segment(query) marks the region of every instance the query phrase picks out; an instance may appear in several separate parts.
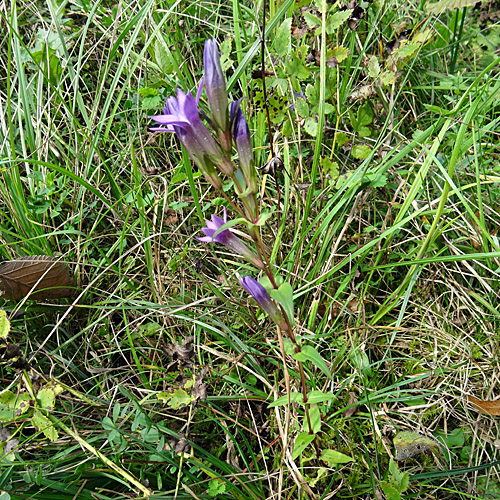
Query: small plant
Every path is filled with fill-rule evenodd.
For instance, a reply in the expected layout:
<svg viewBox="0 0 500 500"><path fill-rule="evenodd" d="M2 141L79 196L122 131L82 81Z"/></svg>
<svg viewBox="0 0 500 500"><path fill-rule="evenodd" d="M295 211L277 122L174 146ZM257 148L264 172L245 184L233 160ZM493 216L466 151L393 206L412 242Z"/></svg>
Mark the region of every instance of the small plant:
<svg viewBox="0 0 500 500"><path fill-rule="evenodd" d="M389 465L389 476L388 480L380 482L380 485L387 499L388 500L401 500L401 494L405 492L408 488L409 482L409 476L408 472L402 473L399 469L395 461L391 458Z"/></svg>

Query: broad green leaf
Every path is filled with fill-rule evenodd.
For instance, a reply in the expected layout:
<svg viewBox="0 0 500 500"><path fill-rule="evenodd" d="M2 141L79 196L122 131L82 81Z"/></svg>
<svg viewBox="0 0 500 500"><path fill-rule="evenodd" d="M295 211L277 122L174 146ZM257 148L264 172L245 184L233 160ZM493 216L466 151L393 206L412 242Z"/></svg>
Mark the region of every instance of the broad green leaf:
<svg viewBox="0 0 500 500"><path fill-rule="evenodd" d="M304 126L303 126L306 133L313 137L316 137L318 128L318 122L313 118L309 117L305 119Z"/></svg>
<svg viewBox="0 0 500 500"><path fill-rule="evenodd" d="M53 390L45 388L41 388L38 392L36 396L37 401L40 406L45 409L50 409L54 408L55 400L55 394Z"/></svg>
<svg viewBox="0 0 500 500"><path fill-rule="evenodd" d="M367 67L369 75L373 78L376 78L380 73L380 66L378 60L376 56L371 56L368 63Z"/></svg>
<svg viewBox="0 0 500 500"><path fill-rule="evenodd" d="M371 152L371 148L367 145L354 145L352 149L352 155L355 159L359 159L361 160L365 159L369 156Z"/></svg>
<svg viewBox="0 0 500 500"><path fill-rule="evenodd" d="M273 214L272 212L264 211L260 214L258 221L251 225L260 226L264 226L266 222Z"/></svg>
<svg viewBox="0 0 500 500"><path fill-rule="evenodd" d="M306 432L302 432L297 436L292 454L292 459L296 459L307 447L310 443L314 440L315 436L314 434L310 434Z"/></svg>
<svg viewBox="0 0 500 500"><path fill-rule="evenodd" d="M155 427L147 427L141 430L141 437L144 443L156 443L159 439L159 432L157 428Z"/></svg>
<svg viewBox="0 0 500 500"><path fill-rule="evenodd" d="M36 399L39 406L47 410L50 410L54 408L55 400L56 396L64 391L62 386L53 381L51 381L44 385L38 392L36 396Z"/></svg>
<svg viewBox="0 0 500 500"><path fill-rule="evenodd" d="M412 57L417 51L420 48L421 44L415 43L410 43L402 46L398 49L397 50L396 54L394 54L394 57L398 57L400 59L404 59L408 57Z"/></svg>
<svg viewBox="0 0 500 500"><path fill-rule="evenodd" d="M349 137L343 132L336 132L335 137L335 145L339 147L340 147L349 141Z"/></svg>
<svg viewBox="0 0 500 500"><path fill-rule="evenodd" d="M2 310L0 310L0 339L4 339L8 336L10 329L10 323L8 319L7 318L6 311Z"/></svg>
<svg viewBox="0 0 500 500"><path fill-rule="evenodd" d="M283 21L276 31L276 35L273 41L273 46L277 54L281 57L285 56L291 52L291 30L292 18L290 17Z"/></svg>
<svg viewBox="0 0 500 500"><path fill-rule="evenodd" d="M477 0L441 0L437 2L431 3L425 5L425 10L430 13L438 14L446 10L462 9L468 7L476 5Z"/></svg>
<svg viewBox="0 0 500 500"><path fill-rule="evenodd" d="M408 472L401 472L398 467L395 461L391 458L389 465L389 471L393 477L396 482L398 483L400 492L404 492L408 488L409 482L409 476Z"/></svg>
<svg viewBox="0 0 500 500"><path fill-rule="evenodd" d="M327 58L329 58L334 57L338 63L340 63L344 61L350 54L350 50L342 46L338 46L327 52Z"/></svg>
<svg viewBox="0 0 500 500"><path fill-rule="evenodd" d="M191 396L183 389L178 388L172 393L165 392L161 392L156 395L158 400L166 404L173 409L178 409L190 404L192 400Z"/></svg>
<svg viewBox="0 0 500 500"><path fill-rule="evenodd" d="M379 81L382 86L391 85L396 81L396 73L393 71L383 71L379 78Z"/></svg>
<svg viewBox="0 0 500 500"><path fill-rule="evenodd" d="M173 184L179 183L185 181L187 178L186 172L178 170L174 175L173 175L170 182Z"/></svg>
<svg viewBox="0 0 500 500"><path fill-rule="evenodd" d="M155 60L162 73L165 75L170 75L173 71L173 67L172 63L171 58L162 44L160 40L157 40L154 47L154 54Z"/></svg>
<svg viewBox="0 0 500 500"><path fill-rule="evenodd" d="M310 113L310 109L308 103L304 100L306 99L298 98L295 103L295 108L297 112L300 117L304 118L308 117Z"/></svg>
<svg viewBox="0 0 500 500"><path fill-rule="evenodd" d="M465 442L465 435L463 430L459 428L455 428L450 432L446 435L441 431L436 432L435 437L445 443L448 448L459 447L464 446Z"/></svg>
<svg viewBox="0 0 500 500"><path fill-rule="evenodd" d="M312 432L315 434L319 433L321 429L321 413L319 408L317 404L311 404L309 407L309 417L311 424ZM305 431L310 432L309 426L309 422L305 416Z"/></svg>
<svg viewBox="0 0 500 500"><path fill-rule="evenodd" d="M330 372L324 360L317 350L313 347L309 345L304 345L306 346L302 346L301 351L296 353L293 355L294 359L302 362L306 361L310 361L315 366L319 369L329 378L331 378Z"/></svg>
<svg viewBox="0 0 500 500"><path fill-rule="evenodd" d="M15 420L25 413L30 409L30 405L31 399L29 395L24 393L22 394L16 394L9 390L6 390L0 394L0 422L10 422Z"/></svg>
<svg viewBox="0 0 500 500"><path fill-rule="evenodd" d="M286 63L286 70L287 74L291 77L295 77L300 80L304 80L308 78L310 74L309 70L305 66L301 58L300 59L296 52L292 52L291 57Z"/></svg>
<svg viewBox="0 0 500 500"><path fill-rule="evenodd" d="M232 66L232 61L230 57L232 49L232 39L228 37L224 39L224 40L220 46L220 60L222 71L225 71Z"/></svg>
<svg viewBox="0 0 500 500"><path fill-rule="evenodd" d="M294 317L293 292L292 286L288 282L284 282L279 286L278 290L274 289L270 290L270 296L275 300L281 304L285 311L293 327Z"/></svg>
<svg viewBox="0 0 500 500"><path fill-rule="evenodd" d="M58 437L58 433L54 426L49 419L42 414L39 409L35 409L35 411L31 421L35 428L43 433L48 440L52 441L56 441Z"/></svg>
<svg viewBox="0 0 500 500"><path fill-rule="evenodd" d="M380 485L385 495L386 499L387 500L401 500L401 495L395 487L388 482L386 481L381 481Z"/></svg>
<svg viewBox="0 0 500 500"><path fill-rule="evenodd" d="M321 26L321 20L317 17L310 13L311 12L304 11L302 14L307 25L310 29L313 29L319 26Z"/></svg>
<svg viewBox="0 0 500 500"><path fill-rule="evenodd" d="M324 176L328 178L331 183L336 180L339 174L339 168L338 163L333 161L329 157L325 157L320 160Z"/></svg>
<svg viewBox="0 0 500 500"><path fill-rule="evenodd" d="M268 409L269 408L280 406L287 405L289 400L288 395L284 395L268 405ZM294 392L290 394L290 403L295 402L303 403L303 397L302 393Z"/></svg>
<svg viewBox="0 0 500 500"><path fill-rule="evenodd" d="M215 478L209 481L209 486L207 491L210 497L216 497L225 493L226 491L226 484Z"/></svg>
<svg viewBox="0 0 500 500"><path fill-rule="evenodd" d="M423 43L428 42L431 38L431 31L430 29L426 29L416 33L412 38L412 42L415 43Z"/></svg>
<svg viewBox="0 0 500 500"><path fill-rule="evenodd" d="M370 186L375 188L380 187L384 187L387 183L387 176L385 173L378 171L373 171L371 170L366 172L366 173L363 177L363 183L369 183ZM417 404L416 402L411 404Z"/></svg>
<svg viewBox="0 0 500 500"><path fill-rule="evenodd" d="M353 11L353 9L348 9L344 11L339 11L334 14L327 17L327 22L326 31L329 35L333 33L349 18Z"/></svg>
<svg viewBox="0 0 500 500"><path fill-rule="evenodd" d="M374 113L372 107L367 101L366 103L359 107L358 109L356 123L358 127L369 125L373 122Z"/></svg>
<svg viewBox="0 0 500 500"><path fill-rule="evenodd" d="M314 404L312 403L319 403L329 401L333 399L336 399L336 396L332 393L328 392L324 392L317 390L312 390L314 391L310 391L307 395L308 401L308 403Z"/></svg>
<svg viewBox="0 0 500 500"><path fill-rule="evenodd" d="M322 451L320 459L327 462L329 466L333 466L338 464L347 463L354 461L352 458L340 452L331 449L327 449Z"/></svg>

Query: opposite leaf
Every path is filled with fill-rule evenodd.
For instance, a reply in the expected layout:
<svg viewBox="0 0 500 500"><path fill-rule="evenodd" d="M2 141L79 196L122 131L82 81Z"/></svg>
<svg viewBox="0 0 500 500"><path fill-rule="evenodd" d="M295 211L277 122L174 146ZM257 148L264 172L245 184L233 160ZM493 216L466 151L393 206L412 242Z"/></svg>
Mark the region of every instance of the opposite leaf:
<svg viewBox="0 0 500 500"><path fill-rule="evenodd" d="M321 370L328 378L331 378L331 375L327 365L323 358L315 348L309 345L306 345L301 348L301 351L294 354L293 357L298 361L304 362L305 361L309 361L315 366Z"/></svg>

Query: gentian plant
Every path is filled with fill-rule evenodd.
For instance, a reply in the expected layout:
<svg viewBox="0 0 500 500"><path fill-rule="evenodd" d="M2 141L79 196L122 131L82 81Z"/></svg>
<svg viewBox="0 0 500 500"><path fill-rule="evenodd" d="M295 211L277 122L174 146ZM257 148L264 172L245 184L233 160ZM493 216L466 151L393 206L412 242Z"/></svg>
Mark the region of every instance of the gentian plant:
<svg viewBox="0 0 500 500"><path fill-rule="evenodd" d="M308 433L313 434L307 402L306 380L302 362L320 355L309 345L305 351L296 339L293 329L293 294L291 285L274 275L274 269L267 255L261 236L261 230L270 214L262 211L258 199L259 188L257 170L255 166L249 126L241 108L241 99L229 104L226 82L221 68L219 52L216 41L207 39L204 50L204 77L195 97L178 89L176 97L168 97L163 113L151 118L160 125L150 130L174 132L189 155L208 181L220 194L239 217L233 220L228 219L225 206L222 218L214 213L201 230L204 235L197 238L201 242L222 244L235 254L243 258L256 268L256 272L265 272L262 283L250 276L243 277L240 282L243 287L277 326L278 336L284 362L286 360L283 338L283 334L288 337L294 346L292 356L298 361ZM231 229L237 224L245 224L256 250L252 250ZM233 200L222 187L227 180L233 181L236 196ZM204 82L209 108L202 111L199 106ZM237 153L238 164L232 160L233 145ZM205 124L201 117L207 120Z"/></svg>

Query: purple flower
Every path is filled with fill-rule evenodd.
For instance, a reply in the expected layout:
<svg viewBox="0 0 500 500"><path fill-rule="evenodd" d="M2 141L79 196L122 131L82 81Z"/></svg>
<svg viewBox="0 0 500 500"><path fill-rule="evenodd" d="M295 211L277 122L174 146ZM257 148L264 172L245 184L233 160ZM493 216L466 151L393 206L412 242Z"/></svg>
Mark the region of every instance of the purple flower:
<svg viewBox="0 0 500 500"><path fill-rule="evenodd" d="M245 289L258 303L263 310L268 313L272 320L283 329L287 329L283 316L281 312L264 287L260 283L250 276L245 276L240 282Z"/></svg>
<svg viewBox="0 0 500 500"><path fill-rule="evenodd" d="M223 172L228 175L232 174L234 169L211 134L200 118L198 108L198 101L201 94L202 86L201 82L195 99L190 93L184 93L181 89L177 89L177 98L172 96L168 98L162 114L150 117L163 127L150 128L154 131L166 131L175 133L192 159L196 162L200 169L214 186L220 189L222 184L213 167L214 164Z"/></svg>
<svg viewBox="0 0 500 500"><path fill-rule="evenodd" d="M238 154L239 159L243 174L248 185L254 193L257 191L256 184L256 171L253 162L253 151L249 127L240 106L240 100L232 103L231 106L231 126L233 138Z"/></svg>
<svg viewBox="0 0 500 500"><path fill-rule="evenodd" d="M215 242L220 243L229 248L232 252L245 258L258 268L263 269L265 268L264 264L258 255L257 255L250 249L229 229L222 230L214 237L215 232L227 222L227 216L226 209L224 206L223 211L223 219L216 215L211 216L212 221L206 221L206 227L201 228L205 236L196 238L200 241L205 242Z"/></svg>
<svg viewBox="0 0 500 500"><path fill-rule="evenodd" d="M228 121L228 97L225 79L222 70L220 63L220 57L217 42L213 39L205 41L203 61L204 67L205 83L206 91L213 119L218 128L223 132L229 132Z"/></svg>

